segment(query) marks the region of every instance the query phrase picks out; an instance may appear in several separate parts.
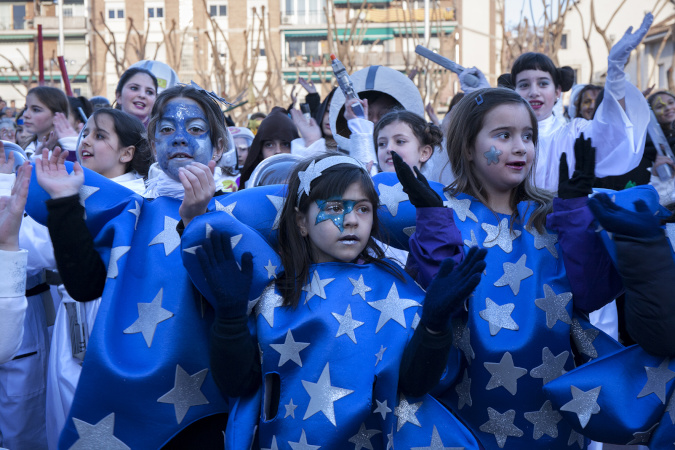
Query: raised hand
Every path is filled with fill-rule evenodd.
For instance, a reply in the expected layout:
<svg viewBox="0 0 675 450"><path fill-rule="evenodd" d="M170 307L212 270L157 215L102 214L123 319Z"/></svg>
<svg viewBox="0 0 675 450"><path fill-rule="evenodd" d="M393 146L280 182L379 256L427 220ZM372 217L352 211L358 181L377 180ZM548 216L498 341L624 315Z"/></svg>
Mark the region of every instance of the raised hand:
<svg viewBox="0 0 675 450"><path fill-rule="evenodd" d="M631 26L617 43L613 45L609 53L608 60L617 63L622 64L621 69L625 66L630 56L631 51L635 49L641 42L651 26L653 19L652 13L647 13L644 18L640 27L634 34L632 31L634 27Z"/></svg>
<svg viewBox="0 0 675 450"><path fill-rule="evenodd" d="M78 136L78 132L73 128L65 114L58 112L54 114L53 123L55 132L58 140L59 138Z"/></svg>
<svg viewBox="0 0 675 450"><path fill-rule="evenodd" d="M300 76L297 80L297 81L307 92L309 94L313 93L317 93L317 90L314 84L311 80L308 81L301 77Z"/></svg>
<svg viewBox="0 0 675 450"><path fill-rule="evenodd" d="M313 118L310 118L309 123L301 111L294 108L290 110L291 117L299 132L305 142L305 146L308 147L313 143L320 139L322 136L321 130L316 122Z"/></svg>
<svg viewBox="0 0 675 450"><path fill-rule="evenodd" d="M49 157L49 152L46 148L42 150L42 158L36 158L35 165L37 180L39 185L54 199L72 196L78 194L80 189L84 182L84 173L79 163L75 162L73 165L73 170L71 174L68 173L65 166L65 162L69 152L67 150L62 152L57 146Z"/></svg>
<svg viewBox="0 0 675 450"><path fill-rule="evenodd" d="M344 116L347 121L354 119L358 117L352 110L352 105L357 103L361 103L365 115L365 119L368 120L368 100L366 99L360 100L362 99L348 99L345 104Z"/></svg>
<svg viewBox="0 0 675 450"><path fill-rule="evenodd" d="M4 144L0 141L0 174L10 174L14 172L14 168L15 162L14 153L10 152L6 160L5 159Z"/></svg>
<svg viewBox="0 0 675 450"><path fill-rule="evenodd" d="M38 141L36 148L35 154L41 154L44 149L50 150L55 147L58 143L58 137L54 131L49 131L51 132L42 139Z"/></svg>
<svg viewBox="0 0 675 450"><path fill-rule="evenodd" d="M443 207L443 201L439 195L432 189L426 179L415 166L414 169L415 173L403 160L397 153L392 151L392 158L397 176L403 187L404 192L408 194L411 204L417 208L430 207Z"/></svg>
<svg viewBox="0 0 675 450"><path fill-rule="evenodd" d="M480 70L475 67L471 67L473 68L468 68L461 72L458 77L460 82L461 90L467 94L476 90L480 89L489 88L491 87L489 83L484 75Z"/></svg>
<svg viewBox="0 0 675 450"><path fill-rule="evenodd" d="M663 235L663 231L660 226L660 221L649 209L646 203L642 200L638 200L634 202L636 211L631 211L615 204L606 193L602 193L594 196L589 200L588 205L595 217L603 228L608 232L634 237L657 237Z"/></svg>
<svg viewBox="0 0 675 450"><path fill-rule="evenodd" d="M563 199L569 199L583 197L587 196L592 193L592 189L595 179L595 159L596 149L592 146L591 139L585 139L583 132L576 140L574 145L575 161L575 170L571 179L569 176L569 172L566 154L564 153L560 156L558 196Z"/></svg>
<svg viewBox="0 0 675 450"><path fill-rule="evenodd" d="M208 205L216 190L215 180L213 175L215 168L215 161L211 160L207 166L203 164L195 162L179 169L179 178L185 190L185 195L182 203L179 209L179 213L184 224L186 226L196 217L206 212Z"/></svg>
<svg viewBox="0 0 675 450"><path fill-rule="evenodd" d="M18 240L19 231L25 208L31 176L31 166L28 162L24 162L24 164L17 169L16 179L9 197L0 197L0 250L15 251L19 250Z"/></svg>
<svg viewBox="0 0 675 450"><path fill-rule="evenodd" d="M425 110L430 119L435 125L440 126L440 121L431 103L428 103L425 108Z"/></svg>

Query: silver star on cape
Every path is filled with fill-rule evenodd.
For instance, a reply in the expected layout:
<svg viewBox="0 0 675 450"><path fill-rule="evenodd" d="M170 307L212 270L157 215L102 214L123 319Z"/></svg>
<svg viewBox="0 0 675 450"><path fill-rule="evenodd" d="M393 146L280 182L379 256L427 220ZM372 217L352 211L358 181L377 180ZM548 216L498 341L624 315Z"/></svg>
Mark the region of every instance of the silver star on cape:
<svg viewBox="0 0 675 450"><path fill-rule="evenodd" d="M113 450L127 450L131 449L120 440L114 436L114 427L115 413L111 413L94 425L85 422L73 417L73 422L79 436L78 440L69 449L78 450L87 450L95 448L103 448Z"/></svg>
<svg viewBox="0 0 675 450"><path fill-rule="evenodd" d="M531 276L534 272L529 268L525 266L527 255L523 254L515 264L510 262L504 262L503 265L504 275L497 280L494 284L495 286L499 287L508 285L515 296L519 293L520 285L521 281Z"/></svg>
<svg viewBox="0 0 675 450"><path fill-rule="evenodd" d="M659 423L656 423L649 429L643 432L637 432L633 433L634 439L626 444L629 445L648 444L654 431L658 427Z"/></svg>
<svg viewBox="0 0 675 450"><path fill-rule="evenodd" d="M567 411L576 413L583 429L588 423L592 414L596 414L600 412L600 407L597 402L598 397L602 387L600 386L585 392L575 386L571 385L571 390L573 399L560 408L561 411Z"/></svg>
<svg viewBox="0 0 675 450"><path fill-rule="evenodd" d="M266 270L268 275L268 279L277 278L276 276L276 272L277 266L273 265L271 261L272 260L268 260L268 265L264 266Z"/></svg>
<svg viewBox="0 0 675 450"><path fill-rule="evenodd" d="M381 432L380 430L370 429L366 429L365 423L362 423L359 430L357 434L351 437L348 442L355 444L355 450L361 450L363 447L369 450L373 450L372 444L370 440L373 436Z"/></svg>
<svg viewBox="0 0 675 450"><path fill-rule="evenodd" d="M172 389L157 400L162 403L173 404L175 409L177 423L180 424L187 413L190 407L207 404L209 403L205 396L200 390L209 369L204 369L190 376L180 365L176 365L175 384Z"/></svg>
<svg viewBox="0 0 675 450"><path fill-rule="evenodd" d="M569 351L564 351L555 357L548 347L544 347L542 351L542 365L533 368L530 372L531 377L536 378L543 378L543 385L555 379L566 372L564 368L566 362L569 356Z"/></svg>
<svg viewBox="0 0 675 450"><path fill-rule="evenodd" d="M558 253L555 245L558 241L557 234L553 233L548 233L545 229L543 234L538 232L535 227L528 230L534 237L534 244L535 248L539 250L545 248L556 258L558 258Z"/></svg>
<svg viewBox="0 0 675 450"><path fill-rule="evenodd" d="M366 285L363 278L363 275L360 275L357 281L352 278L348 278L354 288L351 295L356 295L356 294L360 295L363 300L365 300L366 293L373 289Z"/></svg>
<svg viewBox="0 0 675 450"><path fill-rule="evenodd" d="M675 251L675 223L667 223L666 226L666 234L670 242L673 251Z"/></svg>
<svg viewBox="0 0 675 450"><path fill-rule="evenodd" d="M393 450L394 450L393 440L393 436L394 430L393 431L394 426L392 424L391 432L387 434L387 443L386 450L392 449Z"/></svg>
<svg viewBox="0 0 675 450"><path fill-rule="evenodd" d="M474 247L478 247L478 242L473 229L470 230L470 235L471 239L466 239L463 241L465 246L470 247L468 248Z"/></svg>
<svg viewBox="0 0 675 450"><path fill-rule="evenodd" d="M671 371L668 367L671 359L667 358L657 367L645 367L647 377L647 381L645 385L637 396L638 399L653 393L660 399L664 405L666 402L666 384L675 377L675 372Z"/></svg>
<svg viewBox="0 0 675 450"><path fill-rule="evenodd" d="M572 322L571 332L574 343L578 351L592 358L597 358L598 354L593 344L593 342L599 334L599 329L591 328L584 330L580 323L577 319L573 319Z"/></svg>
<svg viewBox="0 0 675 450"><path fill-rule="evenodd" d="M95 193L100 190L100 189L101 188L92 186L82 185L79 190L78 195L79 193L79 202L81 206L85 207L85 203L88 198Z"/></svg>
<svg viewBox="0 0 675 450"><path fill-rule="evenodd" d="M409 226L411 227L406 227L402 230L405 235L406 233L406 236L410 237L414 234L416 230L416 226Z"/></svg>
<svg viewBox="0 0 675 450"><path fill-rule="evenodd" d="M546 322L549 329L552 329L559 319L562 323L571 324L571 319L566 307L572 298L572 293L566 292L556 295L552 288L545 283L543 287L545 297L536 299L534 304L546 313Z"/></svg>
<svg viewBox="0 0 675 450"><path fill-rule="evenodd" d="M270 327L274 327L274 310L283 304L283 297L276 293L273 283L266 287L258 300L254 300L255 304L255 309L257 316L262 315L268 323Z"/></svg>
<svg viewBox="0 0 675 450"><path fill-rule="evenodd" d="M409 200L408 195L403 190L402 184L400 182L392 186L388 186L384 184L380 184L378 185L380 204L387 207L388 210L392 216L396 216L398 211L399 204L400 202Z"/></svg>
<svg viewBox="0 0 675 450"><path fill-rule="evenodd" d="M464 199L460 200L453 196L448 192L443 192L447 200L443 202L445 207L452 208L459 219L464 222L468 216L472 220L477 223L478 220L474 213L470 209L471 203L471 199Z"/></svg>
<svg viewBox="0 0 675 450"><path fill-rule="evenodd" d="M326 299L325 286L334 280L334 278L331 278L322 280L319 275L318 271L315 270L313 274L312 278L310 282L301 289L307 292L305 299L305 304L315 295L321 298Z"/></svg>
<svg viewBox="0 0 675 450"><path fill-rule="evenodd" d="M440 436L436 427L434 424L432 433L431 442L429 446L425 447L414 447L410 450L464 450L464 447L445 447Z"/></svg>
<svg viewBox="0 0 675 450"><path fill-rule="evenodd" d="M392 319L398 323L404 328L406 328L406 322L404 312L405 309L415 306L420 306L420 303L411 299L400 299L395 283L392 283L392 286L385 299L369 302L368 303L369 305L380 312L378 323L376 327L376 333L390 320Z"/></svg>
<svg viewBox="0 0 675 450"><path fill-rule="evenodd" d="M470 392L472 379L469 377L467 368L465 369L462 381L455 386L455 390L458 396L458 409L461 410L465 405L472 406L472 400Z"/></svg>
<svg viewBox="0 0 675 450"><path fill-rule="evenodd" d="M489 329L492 336L496 335L502 328L515 331L519 329L519 328L515 321L510 317L515 307L515 303L508 303L504 305L498 305L489 298L486 298L486 309L479 312L480 317L489 323Z"/></svg>
<svg viewBox="0 0 675 450"><path fill-rule="evenodd" d="M310 397L310 401L303 419L304 420L312 416L318 412L322 412L325 416L333 425L337 427L334 409L334 402L354 392L353 390L345 389L331 385L329 363L326 364L317 382L315 383L304 380L301 380L304 387Z"/></svg>
<svg viewBox="0 0 675 450"><path fill-rule="evenodd" d="M377 405L373 412L373 414L381 414L383 420L385 420L388 413L392 412L392 411L387 405L387 400L383 401L385 402L380 402L379 400L375 399L376 405Z"/></svg>
<svg viewBox="0 0 675 450"><path fill-rule="evenodd" d="M671 396L668 403L666 408L666 412L668 412L670 416L671 423L675 425L675 396L671 395Z"/></svg>
<svg viewBox="0 0 675 450"><path fill-rule="evenodd" d="M164 221L164 228L159 234L155 236L148 246L159 244L163 244L164 246L165 256L167 256L180 245L180 237L176 229L176 227L179 221L168 216L165 216Z"/></svg>
<svg viewBox="0 0 675 450"><path fill-rule="evenodd" d="M228 205L224 205L217 200L215 201L216 211L222 211L228 213L230 216L235 217L233 213L233 211L236 206L237 202L234 202Z"/></svg>
<svg viewBox="0 0 675 450"><path fill-rule="evenodd" d="M148 347L150 348L153 340L156 329L158 324L174 316L174 314L162 307L163 288L162 287L151 303L137 303L139 317L134 323L123 331L124 334L129 334L142 333Z"/></svg>
<svg viewBox="0 0 675 450"><path fill-rule="evenodd" d="M289 403L285 405L285 410L286 410L284 418L288 418L286 417L290 416L293 418L295 418L294 412L298 405L293 404L293 399L291 398Z"/></svg>
<svg viewBox="0 0 675 450"><path fill-rule="evenodd" d="M578 445L580 449L583 449L585 444L585 439L583 435L579 433L572 429L569 437L567 445L570 446L574 443Z"/></svg>
<svg viewBox="0 0 675 450"><path fill-rule="evenodd" d="M414 403L413 404L409 403L404 395L400 394L399 404L394 411L394 415L397 416L397 432L407 423L411 423L416 426L421 427L420 423L416 416L417 411L422 404L422 402Z"/></svg>
<svg viewBox="0 0 675 450"><path fill-rule="evenodd" d="M129 246L118 246L111 249L110 257L108 265L107 278L115 278L118 276L119 272L117 263L120 257L127 253L131 247Z"/></svg>
<svg viewBox="0 0 675 450"><path fill-rule="evenodd" d="M296 342L293 337L290 328L287 333L283 344L270 344L270 347L277 351L280 355L278 366L281 367L289 360L295 362L298 366L302 367L302 362L299 353L311 344L308 343Z"/></svg>
<svg viewBox="0 0 675 450"><path fill-rule="evenodd" d="M498 245L504 252L509 253L511 252L513 246L512 241L519 237L522 233L518 230L511 231L509 228L509 222L507 218L503 218L498 226L485 223L481 225L483 229L487 234L487 236L483 243L484 248L491 248Z"/></svg>
<svg viewBox="0 0 675 450"><path fill-rule="evenodd" d="M344 315L341 315L335 312L331 313L338 322L339 326L336 336L336 338L346 334L354 343L358 343L355 336L354 330L364 324L364 322L358 321L353 319L351 311L351 305L348 305Z"/></svg>
<svg viewBox="0 0 675 450"><path fill-rule="evenodd" d="M546 400L539 411L529 412L525 412L524 415L525 419L534 424L533 437L536 441L545 434L555 439L558 437L558 430L557 423L562 420L562 416L559 412L552 409L552 405L550 400Z"/></svg>
<svg viewBox="0 0 675 450"><path fill-rule="evenodd" d="M138 219L139 221L141 210L140 205L138 201L134 201L135 205L136 206L132 209L126 211L131 213L136 217L134 229L135 230L137 229Z"/></svg>
<svg viewBox="0 0 675 450"><path fill-rule="evenodd" d="M470 329L464 321L457 319L452 320L453 336L453 345L463 352L468 364L471 364L473 358L475 360L475 352L474 352L470 342Z"/></svg>
<svg viewBox="0 0 675 450"><path fill-rule="evenodd" d="M269 448L261 448L261 450L278 450L278 444L277 446L276 436L273 436L272 439L271 447Z"/></svg>
<svg viewBox="0 0 675 450"><path fill-rule="evenodd" d="M272 228L274 230L278 229L282 211L284 206L285 198L277 196L270 195L266 195L266 196L276 209L276 213Z"/></svg>
<svg viewBox="0 0 675 450"><path fill-rule="evenodd" d="M379 351L375 354L376 358L375 367L381 361L382 361L384 353L385 352L387 348L381 345Z"/></svg>
<svg viewBox="0 0 675 450"><path fill-rule="evenodd" d="M513 423L515 419L516 410L509 410L502 414L492 408L488 407L487 409L489 420L479 427L480 431L495 435L499 447L503 448L508 437L522 437L524 433L517 427Z"/></svg>
<svg viewBox="0 0 675 450"><path fill-rule="evenodd" d="M304 429L302 430L301 436L298 442L288 441L289 446L294 450L317 450L321 447L318 445L311 445L307 443L306 433Z"/></svg>
<svg viewBox="0 0 675 450"><path fill-rule="evenodd" d="M512 355L508 352L505 352L502 357L499 363L484 362L484 367L489 371L492 376L486 386L486 390L491 390L501 386L513 395L516 395L517 391L517 380L528 373L527 369L514 366Z"/></svg>

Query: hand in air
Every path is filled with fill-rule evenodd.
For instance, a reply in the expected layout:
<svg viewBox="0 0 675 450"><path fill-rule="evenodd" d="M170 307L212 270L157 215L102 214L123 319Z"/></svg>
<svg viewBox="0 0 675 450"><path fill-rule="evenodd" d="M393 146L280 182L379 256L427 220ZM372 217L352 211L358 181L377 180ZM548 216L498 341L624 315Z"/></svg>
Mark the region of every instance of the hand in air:
<svg viewBox="0 0 675 450"><path fill-rule="evenodd" d="M314 81L309 80L309 81L301 77L300 76L297 80L297 84L298 83L306 90L308 94L315 93L317 93L317 90L313 82Z"/></svg>
<svg viewBox="0 0 675 450"><path fill-rule="evenodd" d="M480 70L475 67L471 67L473 68L468 68L461 72L458 77L460 82L461 90L467 94L476 90L480 89L489 88L491 87L484 74Z"/></svg>
<svg viewBox="0 0 675 450"><path fill-rule="evenodd" d="M443 201L439 195L432 189L426 179L415 166L414 171L409 167L397 153L392 151L392 158L397 176L403 187L403 191L408 194L411 204L417 208L430 207L443 207Z"/></svg>
<svg viewBox="0 0 675 450"><path fill-rule="evenodd" d="M28 162L24 162L24 164L17 169L16 179L9 197L0 197L0 250L15 251L19 251L19 231L25 208L31 176L31 166Z"/></svg>
<svg viewBox="0 0 675 450"><path fill-rule="evenodd" d="M362 99L348 99L345 104L344 116L347 121L354 119L359 117L353 112L352 105L357 104L355 103L360 103L364 112L365 118L367 121L368 117L368 100L366 99L360 100Z"/></svg>
<svg viewBox="0 0 675 450"><path fill-rule="evenodd" d="M14 172L15 160L14 153L10 152L6 160L5 158L4 145L1 141L0 144L0 174L10 174Z"/></svg>
<svg viewBox="0 0 675 450"><path fill-rule="evenodd" d="M434 123L435 125L440 126L440 121L432 104L428 103L425 108L425 110L430 119L430 121Z"/></svg>
<svg viewBox="0 0 675 450"><path fill-rule="evenodd" d="M216 190L215 180L213 175L215 168L215 161L211 160L207 166L203 164L195 162L179 169L179 178L185 190L185 195L182 203L179 209L179 214L183 222L186 227L194 218L206 212L208 205Z"/></svg>
<svg viewBox="0 0 675 450"><path fill-rule="evenodd" d="M315 120L312 118L308 121L300 110L293 108L290 112L292 119L304 141L307 148L322 137L321 130Z"/></svg>
<svg viewBox="0 0 675 450"><path fill-rule="evenodd" d="M82 168L78 162L73 163L73 170L71 174L68 173L65 166L65 162L69 152L66 150L62 152L59 147L56 146L50 157L49 152L46 148L42 150L42 158L35 158L35 167L38 184L54 199L72 196L78 194L80 189L84 182L84 173Z"/></svg>
<svg viewBox="0 0 675 450"><path fill-rule="evenodd" d="M41 154L44 149L52 150L58 143L58 137L54 131L50 131L50 133L37 143L35 154Z"/></svg>
<svg viewBox="0 0 675 450"><path fill-rule="evenodd" d="M592 146L591 139L585 139L583 132L576 140L574 145L575 161L575 171L570 179L566 153L563 153L560 158L558 192L558 197L564 199L570 199L574 198L585 197L592 193L592 188L595 181L595 161L596 149Z"/></svg>
<svg viewBox="0 0 675 450"><path fill-rule="evenodd" d="M615 204L606 193L602 193L594 196L589 200L588 205L595 217L603 228L608 232L634 237L645 237L649 238L656 237L663 235L663 231L660 226L660 221L648 207L646 203L642 200L638 200L634 202L636 211L631 211Z"/></svg>
<svg viewBox="0 0 675 450"><path fill-rule="evenodd" d="M57 139L61 139L65 137L74 137L78 136L78 132L74 129L68 120L68 118L62 113L57 112L54 115L53 121L54 129L56 133Z"/></svg>
<svg viewBox="0 0 675 450"><path fill-rule="evenodd" d="M646 35L653 21L653 17L652 13L647 13L644 18L642 23L639 29L633 33L633 28L631 25L622 37L611 49L609 53L608 60L620 64L622 69L628 61L631 51L637 47Z"/></svg>

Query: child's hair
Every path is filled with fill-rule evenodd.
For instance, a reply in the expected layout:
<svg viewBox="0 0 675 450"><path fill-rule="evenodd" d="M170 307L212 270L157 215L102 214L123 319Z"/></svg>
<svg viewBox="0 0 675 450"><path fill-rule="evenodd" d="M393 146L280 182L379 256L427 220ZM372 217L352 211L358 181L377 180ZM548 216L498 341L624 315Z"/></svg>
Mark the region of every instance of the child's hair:
<svg viewBox="0 0 675 450"><path fill-rule="evenodd" d="M188 98L194 100L203 110L209 124L212 146L216 148L220 139L222 138L223 148L227 147L229 139L223 112L217 102L202 91L187 85L177 85L163 91L157 98L153 106L150 119L148 123L147 131L148 141L153 142L155 138L155 130L158 122L162 117L162 113L164 108L169 101L175 98Z"/></svg>
<svg viewBox="0 0 675 450"><path fill-rule="evenodd" d="M373 136L376 149L377 147L377 139L382 128L395 122L401 122L407 124L410 128L422 147L428 145L432 147L432 151L437 146L441 144L443 137L441 129L433 123L426 122L422 117L412 112L405 110L395 109L385 114L376 125L374 129Z"/></svg>
<svg viewBox="0 0 675 450"><path fill-rule="evenodd" d="M447 151L452 169L456 179L445 190L454 195L465 193L474 197L482 203L487 205L487 193L473 172L471 158L477 137L484 125L486 115L496 107L506 104L522 105L528 112L533 128L533 135L532 139L535 147L535 154L530 172L525 180L512 191L510 205L514 211L511 222L511 226L518 217L517 205L522 201L535 201L538 205L527 223L527 227L534 227L542 233L545 228L546 215L552 210L552 201L553 195L547 191L539 189L534 186L534 176L536 164L536 149L538 138L538 125L536 117L528 102L515 92L505 88L489 88L475 91L466 95L455 108L450 122L447 145Z"/></svg>
<svg viewBox="0 0 675 450"><path fill-rule="evenodd" d="M121 147L135 146L134 156L127 165L125 173L133 170L145 178L147 176L150 165L154 162L149 142L146 136L146 131L141 121L137 118L121 111L109 108L95 110L90 119L93 120L97 128L101 128L98 123L98 118L103 115L108 115L113 121L113 126Z"/></svg>
<svg viewBox="0 0 675 450"><path fill-rule="evenodd" d="M575 118L579 118L582 117L581 112L581 108L583 100L583 97L586 92L593 91L598 92L604 89L600 86L595 85L591 84L588 84L581 89L576 97L574 101L574 106L576 110ZM596 105L595 103L596 110L599 105L596 96Z"/></svg>
<svg viewBox="0 0 675 450"><path fill-rule="evenodd" d="M115 93L117 97L121 94L124 87L131 78L135 75L140 73L148 75L151 78L156 92L158 89L158 83L157 79L153 73L146 69L138 67L133 67L126 70L121 76L116 87ZM120 109L121 106L118 103L115 108Z"/></svg>
<svg viewBox="0 0 675 450"><path fill-rule="evenodd" d="M551 59L542 53L528 52L519 56L514 63L511 70L511 77L510 81L515 87L517 80L517 75L523 71L528 70L539 70L547 72L551 75L553 81L556 88L560 87L563 92L570 90L574 83L574 70L568 66L557 68Z"/></svg>
<svg viewBox="0 0 675 450"><path fill-rule="evenodd" d="M286 200L281 213L278 234L278 250L284 270L276 282L286 306L297 307L303 287L307 284L312 257L312 250L309 236L301 237L296 220L297 215L296 206L299 213L307 214L311 203L318 200L341 196L352 183L359 182L367 198L373 205L373 224L367 245L359 256L365 263L378 263L393 274L400 276L398 269L384 259L384 253L374 240L379 230L377 211L379 204L379 198L371 178L364 168L349 164L337 164L322 171L322 175L312 181L309 194L303 194L298 202L297 197L300 187L299 172L306 170L313 161L317 162L326 158L335 157L336 153L327 153L315 158L305 159L297 165L289 179Z"/></svg>
<svg viewBox="0 0 675 450"><path fill-rule="evenodd" d="M49 109L53 114L59 112L69 116L69 104L65 93L59 89L46 86L40 86L32 88L28 91L27 96L34 95L38 100L41 103Z"/></svg>
<svg viewBox="0 0 675 450"><path fill-rule="evenodd" d="M66 97L69 103L69 107L70 115L75 118L75 121L81 123L86 124L87 119L90 117L93 111L93 107L90 101L86 98L82 96L77 97ZM83 112L85 117L81 116ZM78 110L81 109L82 113Z"/></svg>

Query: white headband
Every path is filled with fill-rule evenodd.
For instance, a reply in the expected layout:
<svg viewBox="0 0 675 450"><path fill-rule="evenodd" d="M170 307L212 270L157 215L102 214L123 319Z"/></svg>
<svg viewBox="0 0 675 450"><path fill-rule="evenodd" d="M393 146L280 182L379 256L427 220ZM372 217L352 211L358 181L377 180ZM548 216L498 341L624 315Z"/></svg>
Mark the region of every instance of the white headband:
<svg viewBox="0 0 675 450"><path fill-rule="evenodd" d="M356 159L346 156L333 156L317 161L315 160L311 162L307 169L298 173L300 183L297 200L298 205L303 194L309 195L312 181L321 176L323 171L335 165L342 164L350 164L366 171L366 167Z"/></svg>

